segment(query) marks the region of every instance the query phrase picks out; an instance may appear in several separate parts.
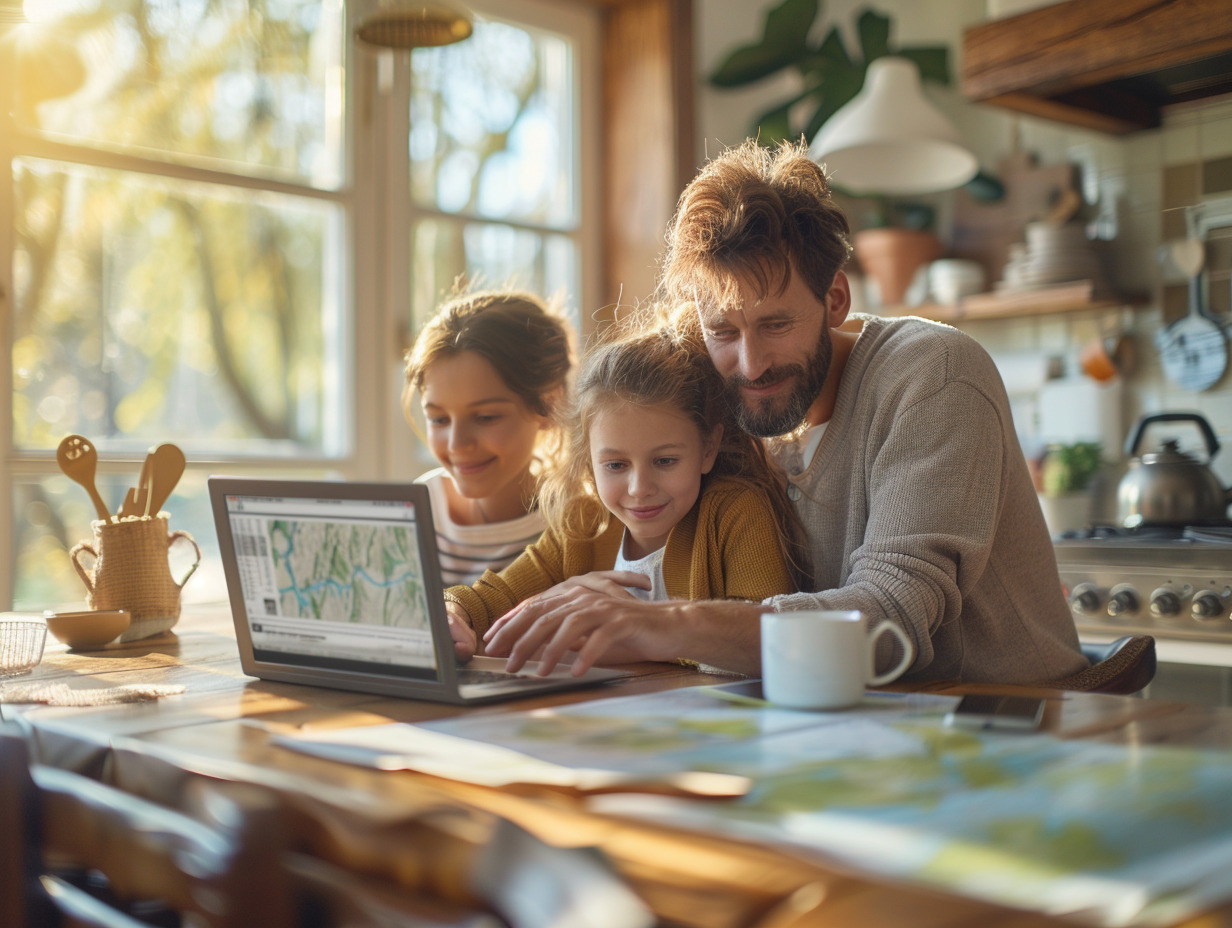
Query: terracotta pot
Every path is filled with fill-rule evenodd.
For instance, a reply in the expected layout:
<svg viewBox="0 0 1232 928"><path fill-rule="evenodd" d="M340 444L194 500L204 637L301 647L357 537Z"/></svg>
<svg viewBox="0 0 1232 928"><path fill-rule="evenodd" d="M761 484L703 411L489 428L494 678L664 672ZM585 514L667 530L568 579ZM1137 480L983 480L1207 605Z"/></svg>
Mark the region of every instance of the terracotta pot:
<svg viewBox="0 0 1232 928"><path fill-rule="evenodd" d="M900 306L919 268L942 255L942 247L937 237L928 232L899 228L876 228L858 231L854 237L855 254L863 270L877 282L881 306Z"/></svg>

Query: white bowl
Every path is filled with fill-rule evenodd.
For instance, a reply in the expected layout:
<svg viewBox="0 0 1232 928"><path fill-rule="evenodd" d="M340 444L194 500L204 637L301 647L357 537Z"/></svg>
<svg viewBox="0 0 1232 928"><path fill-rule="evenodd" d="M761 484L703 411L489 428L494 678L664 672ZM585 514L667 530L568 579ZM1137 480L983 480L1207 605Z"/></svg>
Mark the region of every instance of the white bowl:
<svg viewBox="0 0 1232 928"><path fill-rule="evenodd" d="M976 262L962 259L940 259L929 264L929 289L934 300L945 305L958 303L963 297L982 292L985 286L985 275L982 266Z"/></svg>

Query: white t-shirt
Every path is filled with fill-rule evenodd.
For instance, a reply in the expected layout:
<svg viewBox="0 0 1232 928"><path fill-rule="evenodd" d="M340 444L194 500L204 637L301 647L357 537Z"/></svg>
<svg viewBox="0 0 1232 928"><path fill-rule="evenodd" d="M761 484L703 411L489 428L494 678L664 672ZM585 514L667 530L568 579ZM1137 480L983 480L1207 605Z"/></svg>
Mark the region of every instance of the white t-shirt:
<svg viewBox="0 0 1232 928"><path fill-rule="evenodd" d="M546 524L540 512L536 510L516 519L501 522L469 525L461 525L451 521L446 485L451 479L445 469L437 468L421 476L416 482L428 485L439 553L443 586L469 585L478 579L487 568L497 572L507 566L543 533Z"/></svg>
<svg viewBox="0 0 1232 928"><path fill-rule="evenodd" d="M780 466L790 476L798 476L808 469L829 423L825 422L807 428L799 435L789 438L775 438L767 440L767 448Z"/></svg>
<svg viewBox="0 0 1232 928"><path fill-rule="evenodd" d="M625 549L628 538L626 529L613 569L620 571L627 571L648 576L651 580L652 586L649 591L634 587L626 587L636 598L652 601L664 601L668 600L663 571L663 565L665 546L640 559L630 560L626 558Z"/></svg>

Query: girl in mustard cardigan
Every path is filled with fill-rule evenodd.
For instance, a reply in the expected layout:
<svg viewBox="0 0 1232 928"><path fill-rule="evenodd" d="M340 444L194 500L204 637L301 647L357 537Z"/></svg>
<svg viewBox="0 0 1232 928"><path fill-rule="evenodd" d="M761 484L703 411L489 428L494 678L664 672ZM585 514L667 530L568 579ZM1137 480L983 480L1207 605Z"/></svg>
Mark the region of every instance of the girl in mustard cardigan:
<svg viewBox="0 0 1232 928"><path fill-rule="evenodd" d="M549 526L540 540L499 573L488 571L471 586L454 586L445 592L456 650L463 659L476 651L490 625L522 601L565 580L594 571L627 571L648 577L648 590L630 586L630 593L648 598L734 598L753 601L798 590L807 575L798 520L783 483L760 443L731 423L719 377L703 346L662 331L623 336L590 350L579 377L568 427L569 447L561 463L546 472L540 485L540 508Z"/></svg>

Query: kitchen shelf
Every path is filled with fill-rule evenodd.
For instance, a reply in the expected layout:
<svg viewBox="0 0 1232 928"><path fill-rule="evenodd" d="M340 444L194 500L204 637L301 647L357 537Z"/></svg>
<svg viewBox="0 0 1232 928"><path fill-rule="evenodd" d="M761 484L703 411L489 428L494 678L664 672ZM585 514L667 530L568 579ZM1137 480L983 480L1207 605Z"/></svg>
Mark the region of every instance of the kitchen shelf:
<svg viewBox="0 0 1232 928"><path fill-rule="evenodd" d="M1143 303L1142 299L1129 299L1099 292L1091 281L1079 281L1054 287L983 293L966 297L956 305L927 304L888 308L883 311L888 315L914 315L949 323L978 320L1009 318L1117 308Z"/></svg>
<svg viewBox="0 0 1232 928"><path fill-rule="evenodd" d="M1037 116L1114 134L1122 134L1160 126L1162 106L1232 91L1232 21L1227 0L1069 0L1019 15L979 24L964 31L961 88L968 100L993 104Z"/></svg>

